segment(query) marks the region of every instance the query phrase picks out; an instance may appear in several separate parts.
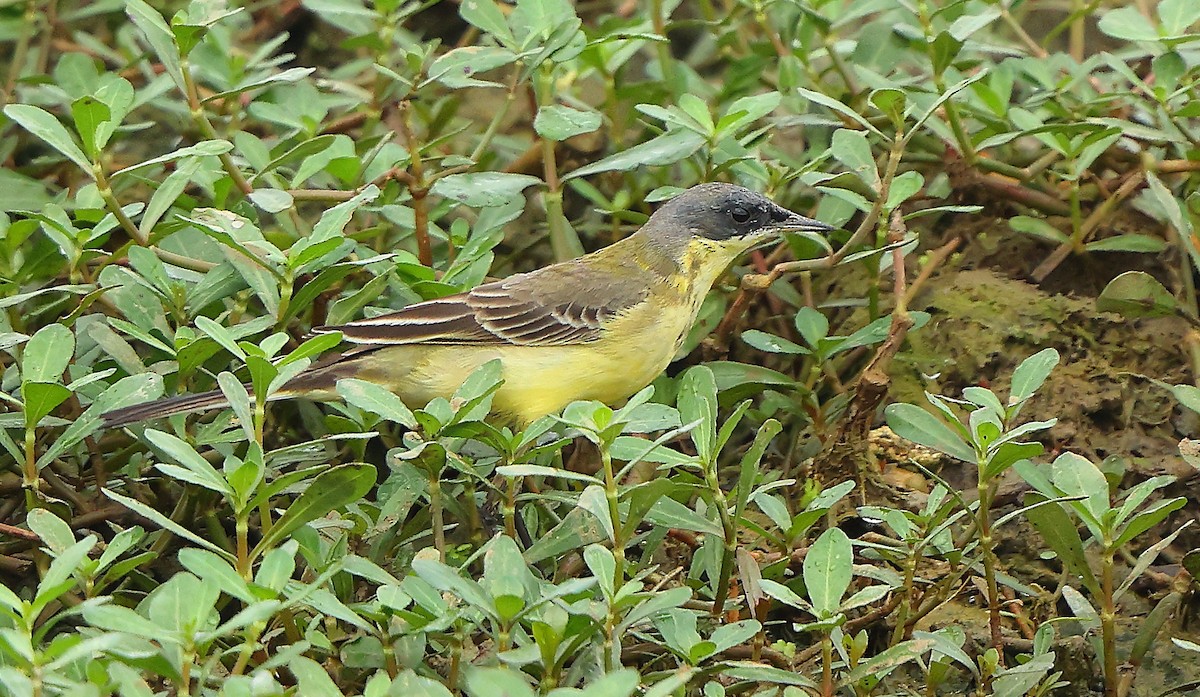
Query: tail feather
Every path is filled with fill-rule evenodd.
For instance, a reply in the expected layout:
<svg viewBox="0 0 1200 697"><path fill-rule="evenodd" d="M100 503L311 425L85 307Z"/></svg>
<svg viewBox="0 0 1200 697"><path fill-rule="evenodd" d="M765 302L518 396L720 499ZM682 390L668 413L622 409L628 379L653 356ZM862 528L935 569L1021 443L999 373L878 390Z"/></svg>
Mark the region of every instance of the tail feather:
<svg viewBox="0 0 1200 697"><path fill-rule="evenodd" d="M179 395L109 411L102 415L104 428L116 428L151 419L163 418L177 414L227 407L228 401L220 390L201 393ZM364 351L353 358L339 357L328 365L311 368L292 379L270 396L268 401L276 401L301 396L317 400L337 399L334 386L339 378L353 376L355 363L368 352ZM249 393L252 387L243 385Z"/></svg>
<svg viewBox="0 0 1200 697"><path fill-rule="evenodd" d="M179 395L109 411L102 415L104 428L116 428L151 419L167 417L176 414L198 411L227 406L228 402L220 389L204 393Z"/></svg>

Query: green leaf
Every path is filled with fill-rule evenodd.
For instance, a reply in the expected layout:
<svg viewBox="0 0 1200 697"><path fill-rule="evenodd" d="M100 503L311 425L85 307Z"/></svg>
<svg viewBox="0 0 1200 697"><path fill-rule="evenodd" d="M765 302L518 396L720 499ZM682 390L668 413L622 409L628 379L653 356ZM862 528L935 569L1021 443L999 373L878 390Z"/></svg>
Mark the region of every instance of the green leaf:
<svg viewBox="0 0 1200 697"><path fill-rule="evenodd" d="M1095 527L1109 508L1109 484L1107 479L1097 466L1088 459L1068 451L1061 454L1052 462L1050 479L1056 488L1067 496L1081 496L1085 498L1081 501L1071 504L1082 516L1094 533L1098 532ZM1084 513L1090 514L1091 520L1087 517Z"/></svg>
<svg viewBox="0 0 1200 697"><path fill-rule="evenodd" d="M178 200L201 168L202 161L197 158L191 158L182 161L175 171L166 177L154 192L149 201L138 224L138 228L141 233L149 237L155 226ZM142 249L146 253L153 255L150 250L142 247L132 247L131 252L135 249Z"/></svg>
<svg viewBox="0 0 1200 697"><path fill-rule="evenodd" d="M589 544L610 540L600 522L593 514L578 506L569 510L560 523L536 540L525 553L525 557L531 564L584 547Z"/></svg>
<svg viewBox="0 0 1200 697"><path fill-rule="evenodd" d="M503 665L498 667L485 667L468 666L465 672L466 694L470 697L534 697L535 693L523 672ZM634 689L637 681L636 671L626 670L616 675L624 675L625 679L619 682L610 680L609 683L625 684L629 682L629 673L633 673ZM599 693L593 696L595 683L591 683L587 690L589 697L612 697ZM407 697L408 692L393 692L399 697ZM426 695L422 697L439 697L439 695ZM448 697L450 693L446 693L443 697Z"/></svg>
<svg viewBox="0 0 1200 697"><path fill-rule="evenodd" d="M122 632L146 639L173 644L178 643L179 637L147 619L133 610L119 605L109 604L105 605L84 605L82 612L84 619L93 627L111 631Z"/></svg>
<svg viewBox="0 0 1200 697"><path fill-rule="evenodd" d="M296 677L298 688L298 694L314 697L342 697L343 693L334 682L325 668L314 660L303 655L296 655L287 664L289 671Z"/></svg>
<svg viewBox="0 0 1200 697"><path fill-rule="evenodd" d="M213 543L197 535L146 504L107 489L102 489L104 495L163 528L200 546L210 550L233 562L236 557Z"/></svg>
<svg viewBox="0 0 1200 697"><path fill-rule="evenodd" d="M596 579L606 601L611 604L617 589L618 581L615 577L615 558L610 549L597 544L590 544L584 550L583 557L586 565Z"/></svg>
<svg viewBox="0 0 1200 697"><path fill-rule="evenodd" d="M1163 239L1142 234L1122 234L1095 241L1085 245L1085 250L1091 252L1101 252L1108 251L1142 253L1160 253L1168 247Z"/></svg>
<svg viewBox="0 0 1200 697"><path fill-rule="evenodd" d="M712 370L719 392L732 388L748 384L766 385L786 387L795 387L797 384L795 380L779 372L760 366L729 361L717 361L704 364Z"/></svg>
<svg viewBox="0 0 1200 697"><path fill-rule="evenodd" d="M723 110L723 115L715 126L718 136L729 134L734 135L773 111L779 106L782 100L782 95L777 91L771 91L736 99Z"/></svg>
<svg viewBox="0 0 1200 697"><path fill-rule="evenodd" d="M247 355L237 343L237 340L229 330L220 324L205 316L197 316L194 321L195 325L233 355L245 362Z"/></svg>
<svg viewBox="0 0 1200 697"><path fill-rule="evenodd" d="M870 132L881 138L887 139L888 137L880 131L868 120L860 114L836 99L815 91L802 87L797 87L795 90L801 97L826 107L850 119Z"/></svg>
<svg viewBox="0 0 1200 697"><path fill-rule="evenodd" d="M341 237L345 228L352 218L354 213L364 205L376 199L381 191L374 185L369 185L352 198L324 211L307 240L310 244L330 239ZM289 250L289 254L296 254L305 248L298 243Z"/></svg>
<svg viewBox="0 0 1200 697"><path fill-rule="evenodd" d="M248 441L255 442L254 423L249 391L246 386L231 373L223 370L217 377L218 386L238 420Z"/></svg>
<svg viewBox="0 0 1200 697"><path fill-rule="evenodd" d="M742 458L739 467L739 476L735 492L734 511L735 521L740 522L751 493L755 476L759 471L761 460L767 448L782 429L780 422L774 419L767 419L756 433L754 440Z"/></svg>
<svg viewBox="0 0 1200 697"><path fill-rule="evenodd" d="M897 175L893 180L888 192L888 196L885 206L885 210L892 210L922 190L925 183L924 177L918 172L910 170Z"/></svg>
<svg viewBox="0 0 1200 697"><path fill-rule="evenodd" d="M1044 445L1037 443L1005 442L997 447L989 455L983 472L980 476L980 481L987 481L995 478L1005 471L1016 462L1038 456L1044 451Z"/></svg>
<svg viewBox="0 0 1200 697"><path fill-rule="evenodd" d="M591 484L600 484L600 480L590 475L570 470L547 466L530 464L521 464L519 465L504 465L496 467L496 474L506 477L523 477L530 476L562 478L568 480L585 482ZM635 439L642 443L644 447L646 441L639 439Z"/></svg>
<svg viewBox="0 0 1200 697"><path fill-rule="evenodd" d="M1021 697L1027 694L1040 683L1049 671L1055 667L1056 656L1054 651L1048 651L1032 658L1024 663L1019 663L1003 670L994 678L992 694L996 697Z"/></svg>
<svg viewBox="0 0 1200 697"><path fill-rule="evenodd" d="M159 468L177 478L199 485L227 496L232 496L232 491L224 477L188 443L170 434L153 429L147 429L144 433L144 437L153 446L182 466L178 468L160 465Z"/></svg>
<svg viewBox="0 0 1200 697"><path fill-rule="evenodd" d="M517 42L510 29L504 14L494 0L464 0L461 4L459 9L460 15L465 21L492 35L503 45L514 49Z"/></svg>
<svg viewBox="0 0 1200 697"><path fill-rule="evenodd" d="M470 207L477 208L504 205L517 196L526 188L543 183L539 179L530 175L500 172L474 172L447 175L436 181L430 191L434 194L457 201Z"/></svg>
<svg viewBox="0 0 1200 697"><path fill-rule="evenodd" d="M768 596L785 604L808 612L812 609L811 605L785 585L769 579L761 579L760 582L762 591Z"/></svg>
<svg viewBox="0 0 1200 697"><path fill-rule="evenodd" d="M491 600L478 583L471 579L463 577L458 571L435 559L419 557L412 561L412 570L424 581L438 590L451 592L476 609L494 615L494 610Z"/></svg>
<svg viewBox="0 0 1200 697"><path fill-rule="evenodd" d="M796 328L805 342L810 346L816 348L823 338L828 337L829 327L828 319L817 309L805 306L799 309L796 314L793 321Z"/></svg>
<svg viewBox="0 0 1200 697"><path fill-rule="evenodd" d="M932 68L936 76L944 73L951 65L963 47L963 41L957 38L949 31L943 31L936 36L929 46L932 60Z"/></svg>
<svg viewBox="0 0 1200 697"><path fill-rule="evenodd" d="M4 114L55 149L79 166L88 177L93 177L92 162L84 153L66 128L51 114L36 106L20 104L10 104L4 108Z"/></svg>
<svg viewBox="0 0 1200 697"><path fill-rule="evenodd" d="M136 164L123 168L110 175L110 180L114 180L118 177L130 174L157 165L193 156L215 156L228 152L233 149L232 143L224 140L206 140Z"/></svg>
<svg viewBox="0 0 1200 697"><path fill-rule="evenodd" d="M1009 406L1020 403L1033 395L1043 384L1060 359L1058 352L1052 348L1047 348L1025 359L1013 372L1010 391Z"/></svg>
<svg viewBox="0 0 1200 697"><path fill-rule="evenodd" d="M705 136L690 130L679 129L666 132L651 140L634 146L573 171L563 177L563 181L610 171L628 171L641 167L650 167L663 166L676 163L694 154L705 142Z"/></svg>
<svg viewBox="0 0 1200 697"><path fill-rule="evenodd" d="M58 555L76 543L75 535L68 523L47 509L34 509L28 513L26 521L30 531L34 532L54 555Z"/></svg>
<svg viewBox="0 0 1200 697"><path fill-rule="evenodd" d="M810 547L803 562L803 576L808 596L819 619L831 618L838 610L852 578L853 552L849 537L839 528L834 527L826 530Z"/></svg>
<svg viewBox="0 0 1200 697"><path fill-rule="evenodd" d="M337 381L336 391L348 403L411 429L418 429L418 423L414 414L397 395L378 384L354 378L348 378Z"/></svg>
<svg viewBox="0 0 1200 697"><path fill-rule="evenodd" d="M256 399L265 399L268 395L268 388L279 374L278 368L267 359L261 356L252 354L246 356L245 361L251 376L252 389Z"/></svg>
<svg viewBox="0 0 1200 697"><path fill-rule="evenodd" d="M75 585L72 576L74 575L98 541L96 535L90 535L71 545L56 556L38 584L34 603L35 613Z"/></svg>
<svg viewBox="0 0 1200 697"><path fill-rule="evenodd" d="M501 621L507 622L516 618L536 596L528 592L526 588L537 585L529 571L515 540L503 534L496 534L484 555L484 572L481 585L491 596Z"/></svg>
<svg viewBox="0 0 1200 697"><path fill-rule="evenodd" d="M222 592L247 604L254 602L256 598L247 583L237 572L233 565L226 559L207 550L186 547L178 552L178 561L183 567L203 580L220 588Z"/></svg>
<svg viewBox="0 0 1200 697"><path fill-rule="evenodd" d="M279 213L288 209L294 205L293 197L286 191L268 188L257 188L247 196L259 208L269 213Z"/></svg>
<svg viewBox="0 0 1200 697"><path fill-rule="evenodd" d="M881 679L897 667L911 661L915 661L928 652L935 644L934 640L926 638L924 639L913 639L902 642L872 657L862 661L852 670L841 678L838 686L852 685L859 682L868 677L875 677Z"/></svg>
<svg viewBox="0 0 1200 697"><path fill-rule="evenodd" d="M428 71L430 81L435 80L452 89L460 89L468 87L504 87L501 83L476 78L475 75L512 63L518 58L517 54L506 48L490 46L463 46L447 51L434 60Z"/></svg>
<svg viewBox="0 0 1200 697"><path fill-rule="evenodd" d="M345 262L329 266L320 271L317 276L297 289L291 302L288 306L287 311L280 321L289 320L311 306L313 301L335 283L358 270L375 263L391 258L394 255L380 255L372 257ZM375 278L370 282L378 285L387 283L389 277L385 274Z"/></svg>
<svg viewBox="0 0 1200 697"><path fill-rule="evenodd" d="M60 383L75 349L75 339L71 330L58 323L47 325L38 330L25 345L22 352L21 377L23 382Z"/></svg>
<svg viewBox="0 0 1200 697"><path fill-rule="evenodd" d="M1082 542L1075 523L1060 504L1048 504L1028 508L1025 512L1026 519L1030 521L1062 562L1067 572L1080 578L1087 589L1095 597L1101 597L1099 585L1087 561ZM1025 498L1025 506L1031 506L1049 500L1043 495L1030 493Z"/></svg>
<svg viewBox="0 0 1200 697"><path fill-rule="evenodd" d="M283 84L299 82L315 72L315 68L299 67L293 67L282 71L244 82L229 90L204 97L203 102L207 102L225 98L277 84Z"/></svg>
<svg viewBox="0 0 1200 697"><path fill-rule="evenodd" d="M163 628L187 637L204 628L213 614L220 592L215 586L205 583L189 572L177 572L164 583L153 589L140 606L149 619Z"/></svg>
<svg viewBox="0 0 1200 697"><path fill-rule="evenodd" d="M1097 299L1097 309L1103 312L1115 312L1129 318L1150 317L1164 317L1174 315L1178 307L1176 300L1166 288L1152 276L1142 271L1128 271L1117 276L1106 286Z"/></svg>
<svg viewBox="0 0 1200 697"><path fill-rule="evenodd" d="M765 352L798 355L807 355L811 353L808 349L784 338L754 329L743 331L741 337L749 346Z"/></svg>
<svg viewBox="0 0 1200 697"><path fill-rule="evenodd" d="M277 363L277 367L282 368L299 360L314 358L339 345L342 339L341 332L334 331L317 335L306 340L298 347L289 353Z"/></svg>
<svg viewBox="0 0 1200 697"><path fill-rule="evenodd" d="M1169 36L1181 36L1194 24L1200 21L1200 5L1190 0L1160 0L1157 6L1157 12L1163 26L1164 32Z"/></svg>
<svg viewBox="0 0 1200 697"><path fill-rule="evenodd" d="M160 12L142 0L126 0L125 5L126 13L141 32L153 49L167 73L181 92L186 91L181 67L179 50L175 43L175 37L170 27L163 18Z"/></svg>
<svg viewBox="0 0 1200 697"><path fill-rule="evenodd" d="M95 160L105 145L106 137L101 128L111 119L112 115L108 105L90 96L84 96L71 103L71 110L76 129L82 141L84 150L90 160Z"/></svg>
<svg viewBox="0 0 1200 697"><path fill-rule="evenodd" d="M898 435L909 440L929 447L966 462L976 462L976 455L974 449L944 423L926 410L911 404L898 403L885 407L885 416L889 427Z"/></svg>
<svg viewBox="0 0 1200 697"><path fill-rule="evenodd" d="M100 428L102 424L101 414L113 410L154 400L163 395L162 377L154 373L143 373L124 377L108 388L85 411L79 418L75 419L38 459L38 469L47 466L52 460L76 445Z"/></svg>
<svg viewBox="0 0 1200 697"><path fill-rule="evenodd" d="M615 539L615 522L608 507L604 487L598 484L587 486L577 499L577 507L588 512L600 525L605 535L604 539L611 542Z"/></svg>
<svg viewBox="0 0 1200 697"><path fill-rule="evenodd" d="M593 132L601 126L602 120L601 115L594 111L582 111L559 105L549 105L540 107L534 121L534 128L539 135L550 140L561 141L581 134Z"/></svg>
<svg viewBox="0 0 1200 697"><path fill-rule="evenodd" d="M834 157L844 165L850 172L854 174L873 192L879 193L880 179L875 160L865 133L861 131L846 129L839 129L833 133L831 144L831 151Z"/></svg>
<svg viewBox="0 0 1200 697"><path fill-rule="evenodd" d="M1184 497L1178 497L1162 501L1133 516L1127 525L1122 528L1113 546L1119 548L1164 520L1172 513L1185 505L1187 501Z"/></svg>
<svg viewBox="0 0 1200 697"><path fill-rule="evenodd" d="M1165 537L1160 539L1141 553L1119 587L1113 595L1113 602L1117 602L1120 598L1131 586L1149 567L1158 557L1184 530L1190 526L1193 521L1189 520Z"/></svg>
<svg viewBox="0 0 1200 697"><path fill-rule="evenodd" d="M502 375L503 365L499 359L492 359L473 371L454 394L455 414L455 422L484 418L490 410L491 398L503 383Z"/></svg>
<svg viewBox="0 0 1200 697"><path fill-rule="evenodd" d="M333 467L317 476L300 497L293 502L265 535L251 553L251 558L255 558L276 546L296 529L341 507L360 499L375 485L376 471L372 465L364 463L353 463Z"/></svg>
<svg viewBox="0 0 1200 697"><path fill-rule="evenodd" d="M683 504L671 498L664 497L657 500L646 516L646 520L654 524L669 528L674 528L710 534L722 537L724 533L720 525L705 517Z"/></svg>
<svg viewBox="0 0 1200 697"><path fill-rule="evenodd" d="M1115 38L1133 42L1140 41L1158 41L1160 37L1157 30L1136 7L1126 6L1105 13L1098 22L1098 28L1104 33Z"/></svg>
<svg viewBox="0 0 1200 697"><path fill-rule="evenodd" d="M891 332L892 317L885 316L879 318L837 342L830 348L822 348L830 353L830 355L847 351L862 346L868 346L883 342ZM927 324L930 318L929 313L920 311L910 311L909 316L913 323L912 329L918 329Z"/></svg>
<svg viewBox="0 0 1200 697"><path fill-rule="evenodd" d="M27 429L34 429L41 420L72 395L71 390L61 384L41 382L26 382L22 384L21 394L24 407L25 425Z"/></svg>
<svg viewBox="0 0 1200 697"><path fill-rule="evenodd" d="M680 380L678 404L681 421L686 423L699 422L689 433L702 463L708 466L715 466L717 453L715 449L717 401L717 390L713 373L708 367L701 365L689 369Z"/></svg>
<svg viewBox="0 0 1200 697"><path fill-rule="evenodd" d="M691 588L685 586L661 590L648 594L645 599L629 610L618 627L618 631L622 633L645 620L673 608L679 607L692 598Z"/></svg>

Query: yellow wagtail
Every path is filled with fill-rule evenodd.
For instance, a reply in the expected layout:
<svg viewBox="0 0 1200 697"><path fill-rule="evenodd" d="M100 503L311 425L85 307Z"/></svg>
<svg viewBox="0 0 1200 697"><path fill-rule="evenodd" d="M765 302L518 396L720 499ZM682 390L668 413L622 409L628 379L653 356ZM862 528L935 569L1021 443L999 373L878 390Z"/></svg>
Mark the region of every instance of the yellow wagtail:
<svg viewBox="0 0 1200 697"><path fill-rule="evenodd" d="M696 318L704 296L739 255L786 232L826 232L832 227L778 206L762 195L738 186L712 182L690 188L660 207L636 233L606 248L578 258L476 287L468 292L413 304L396 312L337 326L317 328L318 333L338 331L354 347L317 363L285 385L271 400L303 396L317 400L337 400L336 382L343 378L359 378L385 386L416 409L435 397L450 397L473 371L493 359L501 360L503 383L494 396L492 410L524 425L580 399L617 403L649 384L671 362ZM206 393L176 396L105 413L106 426L116 427L148 419L228 405L220 390Z"/></svg>

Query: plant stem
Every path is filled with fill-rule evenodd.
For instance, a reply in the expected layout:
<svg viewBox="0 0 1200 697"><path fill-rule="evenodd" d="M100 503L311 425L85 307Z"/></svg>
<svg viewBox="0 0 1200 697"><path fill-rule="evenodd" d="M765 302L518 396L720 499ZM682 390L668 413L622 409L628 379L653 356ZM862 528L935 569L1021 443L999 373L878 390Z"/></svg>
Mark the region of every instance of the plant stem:
<svg viewBox="0 0 1200 697"><path fill-rule="evenodd" d="M606 499L613 528L613 551L615 560L614 583L614 592L618 591L624 582L625 550L624 552L625 541L619 514L618 495L618 489L610 453L606 444L599 447L605 479Z"/></svg>
<svg viewBox="0 0 1200 697"><path fill-rule="evenodd" d="M544 177L547 189L543 195L552 250L557 261L564 261L580 256L583 252L583 248L577 236L568 224L564 212L562 186L558 173L555 150L556 142L549 138L540 137ZM547 62L539 72L535 89L539 107L551 105L554 100L553 67Z"/></svg>
<svg viewBox="0 0 1200 697"><path fill-rule="evenodd" d="M237 566L238 571L244 580L251 581L248 539L248 513L243 513L238 515L235 522L236 544Z"/></svg>
<svg viewBox="0 0 1200 697"><path fill-rule="evenodd" d="M1102 635L1104 682L1104 697L1116 697L1119 679L1116 655L1115 622L1116 611L1113 598L1114 570L1114 555L1116 550L1112 546L1105 544L1101 560L1101 576L1102 592L1100 618Z"/></svg>
<svg viewBox="0 0 1200 697"><path fill-rule="evenodd" d="M517 477L513 477L509 479L502 511L506 535L515 540L517 539L515 520L515 501L517 490Z"/></svg>
<svg viewBox="0 0 1200 697"><path fill-rule="evenodd" d="M24 441L25 451L25 456L24 473L22 485L28 491L36 488L39 480L36 462L36 430L34 426L30 426L26 428Z"/></svg>
<svg viewBox="0 0 1200 697"><path fill-rule="evenodd" d="M663 41L656 42L656 56L662 74L663 84L669 87L676 95L683 86L679 85L674 73L674 63L670 51L670 45L667 39L666 23L667 15L662 0L651 0L651 19L654 33L662 37Z"/></svg>
<svg viewBox="0 0 1200 697"><path fill-rule="evenodd" d="M833 649L831 635L827 632L822 635L821 645L822 651L822 686L821 691L822 697L833 697L832 669L832 657Z"/></svg>
<svg viewBox="0 0 1200 697"><path fill-rule="evenodd" d="M199 98L198 91L191 75L189 60L182 58L180 64L185 91L191 117L205 138L215 140L219 138L214 127L208 118L203 105ZM229 153L225 152L218 156L226 172L230 177L237 189L244 195L253 194L254 188L247 180L238 168Z"/></svg>
<svg viewBox="0 0 1200 697"><path fill-rule="evenodd" d="M904 572L904 579L902 587L903 596L898 610L896 623L889 646L895 646L903 640L908 631L907 626L912 609L912 603L914 590L915 574L917 562L918 549L915 545L905 559Z"/></svg>
<svg viewBox="0 0 1200 697"><path fill-rule="evenodd" d="M31 39L38 32L41 15L37 3L32 0L26 4L25 12L22 23L22 29L10 58L11 62L0 99L0 106L8 104L12 99L15 88L26 59Z"/></svg>
<svg viewBox="0 0 1200 697"><path fill-rule="evenodd" d="M734 564L737 546L737 528L735 522L730 514L726 496L720 486L715 463L709 463L705 469L706 483L713 495L715 505L721 518L723 530L724 544L724 551L715 590L715 597L711 613L712 617L719 617L723 611L728 595L731 574Z"/></svg>
<svg viewBox="0 0 1200 697"><path fill-rule="evenodd" d="M429 191L429 187L421 158L421 147L413 134L410 122L411 104L406 100L398 104L398 116L396 124L406 147L409 149L408 186L412 199L412 206L414 213L414 235L418 249L418 259L422 265L432 267L433 262L431 242L429 234L429 217L426 199Z"/></svg>
<svg viewBox="0 0 1200 697"><path fill-rule="evenodd" d="M450 665L447 672L446 687L453 693L457 691L457 686L459 677L463 648L463 639L460 631L456 631L454 638L451 642L451 648Z"/></svg>
<svg viewBox="0 0 1200 697"><path fill-rule="evenodd" d="M445 562L445 540L443 520L443 504L441 494L439 473L436 467L430 466L428 470L429 480L429 492L431 524L434 546L438 552L441 561Z"/></svg>
<svg viewBox="0 0 1200 697"><path fill-rule="evenodd" d="M260 622L252 625L247 631L245 635L242 647L234 666L231 670L231 675L242 675L245 669L253 655L255 646L261 633L265 627L265 624Z"/></svg>
<svg viewBox="0 0 1200 697"><path fill-rule="evenodd" d="M600 443L599 447L605 479L606 499L613 528L612 546L614 557L614 571L612 581L613 595L619 593L625 578L625 567L624 536L619 515L617 484L608 445ZM608 606L605 621L605 634L603 646L605 669L614 670L619 667L620 653L620 640L615 633L619 618L617 609L611 601Z"/></svg>
<svg viewBox="0 0 1200 697"><path fill-rule="evenodd" d="M97 160L92 167L92 175L96 182L97 188L106 206L129 236L141 246L149 246L149 237L142 233L139 229L124 212L119 202L113 193L102 164Z"/></svg>
<svg viewBox="0 0 1200 697"><path fill-rule="evenodd" d="M178 685L178 695L181 697L188 697L190 693L191 672L192 664L195 658L194 648L187 646L183 653L183 658Z"/></svg>
<svg viewBox="0 0 1200 697"><path fill-rule="evenodd" d="M1003 647L1001 631L999 595L995 571L996 559L994 555L990 515L990 511L994 488L990 482L980 482L978 489L978 510L976 516L978 525L980 550L983 556L983 563L988 596L987 600L988 606L991 644L999 653L999 664L1004 665ZM982 471L984 463L978 464Z"/></svg>

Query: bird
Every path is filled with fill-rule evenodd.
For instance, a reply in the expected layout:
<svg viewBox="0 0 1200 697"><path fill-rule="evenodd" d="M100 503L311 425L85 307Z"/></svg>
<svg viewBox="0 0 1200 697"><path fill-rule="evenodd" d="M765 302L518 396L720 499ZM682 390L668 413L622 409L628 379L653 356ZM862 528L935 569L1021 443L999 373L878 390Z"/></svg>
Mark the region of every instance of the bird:
<svg viewBox="0 0 1200 697"><path fill-rule="evenodd" d="M449 398L473 371L498 358L503 382L492 397L492 416L525 426L580 399L616 405L651 383L672 361L695 322L705 295L736 260L748 250L779 239L783 232L828 233L832 226L796 213L745 187L724 183L706 183L690 187L661 205L638 231L613 244L577 258L480 285L466 292L415 303L394 312L313 330L318 333L340 332L347 349L318 361L283 386L270 400L302 397L319 401L337 400L336 384L340 379L355 378L385 386L413 409L422 407L435 397ZM169 397L108 412L102 418L110 429L169 415L229 406L220 390Z"/></svg>

